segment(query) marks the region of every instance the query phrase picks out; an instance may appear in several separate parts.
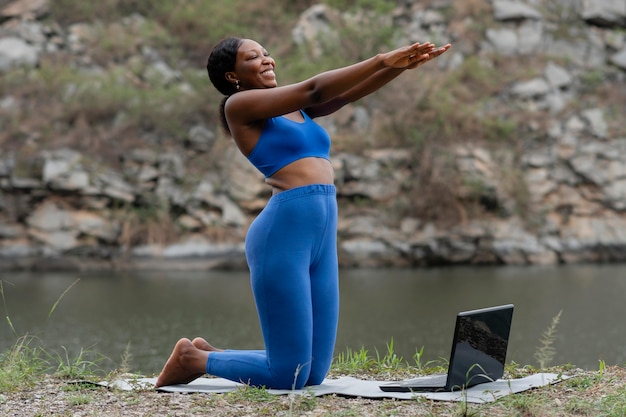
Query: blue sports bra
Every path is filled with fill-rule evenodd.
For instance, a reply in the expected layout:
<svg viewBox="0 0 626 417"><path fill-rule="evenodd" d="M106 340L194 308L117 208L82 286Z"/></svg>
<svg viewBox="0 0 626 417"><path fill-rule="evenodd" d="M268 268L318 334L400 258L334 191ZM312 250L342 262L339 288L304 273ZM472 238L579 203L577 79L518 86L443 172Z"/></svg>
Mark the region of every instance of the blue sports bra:
<svg viewBox="0 0 626 417"><path fill-rule="evenodd" d="M296 122L282 116L267 119L260 137L252 151L248 156L248 160L267 178L285 166L297 160L308 157L317 157L329 160L331 140L325 129L311 119L305 112L301 111L305 122Z"/></svg>

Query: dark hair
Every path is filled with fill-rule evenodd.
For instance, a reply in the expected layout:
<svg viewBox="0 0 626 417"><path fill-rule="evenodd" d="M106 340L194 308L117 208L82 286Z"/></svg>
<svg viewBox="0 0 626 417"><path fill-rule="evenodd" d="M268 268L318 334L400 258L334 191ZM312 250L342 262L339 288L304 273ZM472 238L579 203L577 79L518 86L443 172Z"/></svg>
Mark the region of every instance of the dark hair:
<svg viewBox="0 0 626 417"><path fill-rule="evenodd" d="M238 50L243 42L243 39L233 37L229 37L218 42L209 55L207 63L207 70L210 80L216 89L221 93L226 96L222 101L220 105L220 119L223 127L228 134L230 134L230 130L226 121L224 110L225 103L228 98L237 91L234 85L226 79L225 75L227 72L234 71Z"/></svg>

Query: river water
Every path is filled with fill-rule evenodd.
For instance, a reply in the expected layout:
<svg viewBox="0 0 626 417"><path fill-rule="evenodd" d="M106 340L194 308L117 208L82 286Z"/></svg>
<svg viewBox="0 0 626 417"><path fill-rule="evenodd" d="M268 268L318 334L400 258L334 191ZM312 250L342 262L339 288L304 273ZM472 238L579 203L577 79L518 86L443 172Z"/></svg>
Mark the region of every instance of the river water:
<svg viewBox="0 0 626 417"><path fill-rule="evenodd" d="M560 311L560 320L555 328L554 357L551 364L571 364L587 369L597 369L601 360L609 365L626 363L626 331L623 318L626 289L626 265L576 265L553 267L466 267L419 269L349 269L340 271L341 305L336 354L364 347L372 357L385 354L389 343L393 340L395 352L408 360L423 346L423 361L446 359L450 352L455 316L458 311L511 303L515 305L507 362L538 365L534 355L544 333ZM3 301L0 311L7 318L0 322L0 353L15 345L18 336L29 335L48 352L76 357L80 351L97 352L109 358L100 364L107 370L121 367L124 352L130 353L130 371L146 374L158 373L177 338L202 336L218 347L241 348L262 348L262 341L246 271L158 272L53 272L1 272Z"/></svg>

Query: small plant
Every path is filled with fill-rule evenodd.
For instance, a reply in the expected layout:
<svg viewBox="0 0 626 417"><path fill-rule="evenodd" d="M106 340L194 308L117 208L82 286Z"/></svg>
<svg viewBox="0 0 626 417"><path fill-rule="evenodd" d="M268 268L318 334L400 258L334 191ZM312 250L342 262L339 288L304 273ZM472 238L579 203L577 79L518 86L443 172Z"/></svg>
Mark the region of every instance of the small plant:
<svg viewBox="0 0 626 417"><path fill-rule="evenodd" d="M598 374L599 372L599 376L601 379L604 375L606 368L606 364L604 360L600 360L599 363L599 369Z"/></svg>
<svg viewBox="0 0 626 417"><path fill-rule="evenodd" d="M21 389L25 386L29 386L42 373L55 369L54 375L63 378L76 379L94 375L98 368L97 364L102 361L105 357L91 350L81 349L77 357L71 357L65 346L61 348L63 352L54 354L48 352L41 346L37 338L27 334L20 337L9 316L5 301L4 282L0 280L0 297L3 303L7 321L11 330L17 337L15 344L6 352L0 354L0 392L8 392ZM48 319L53 315L60 302L73 286L81 279L77 279L59 296L48 312ZM56 363L56 367L52 363Z"/></svg>
<svg viewBox="0 0 626 417"><path fill-rule="evenodd" d="M48 314L48 319L52 316L62 298L66 295L73 286L76 285L80 278L78 278L67 288L65 290L59 297L55 302L51 308Z"/></svg>
<svg viewBox="0 0 626 417"><path fill-rule="evenodd" d="M396 371L402 368L407 367L402 357L397 355L394 350L394 342L393 337L390 342L386 344L387 348L387 352L384 357L381 358L377 350L376 354L377 358L376 362L376 366L379 372Z"/></svg>
<svg viewBox="0 0 626 417"><path fill-rule="evenodd" d="M310 392L306 390L306 393L301 395L292 392L288 395L289 401L289 416L293 416L295 410L299 409L307 411L313 410L317 403L314 395ZM296 390L296 384L298 376L302 370L302 366L299 364L294 375L294 381L292 385L292 391Z"/></svg>
<svg viewBox="0 0 626 417"><path fill-rule="evenodd" d="M131 346L131 342L129 341L123 353L122 352L121 363L119 369L120 374L125 374L130 372L131 365L132 359Z"/></svg>
<svg viewBox="0 0 626 417"><path fill-rule="evenodd" d="M262 403L267 402L275 398L275 396L269 393L265 387L257 387L250 385L244 385L243 387L228 393L227 396L231 402L248 401Z"/></svg>
<svg viewBox="0 0 626 417"><path fill-rule="evenodd" d="M12 348L0 355L0 392L11 392L19 390L32 385L39 375L50 367L44 358L44 352L41 347L34 345L36 341L34 336L27 335L19 338Z"/></svg>
<svg viewBox="0 0 626 417"><path fill-rule="evenodd" d="M340 353L335 359L332 366L332 369L340 373L353 373L359 371L369 370L372 366L374 362L372 358L369 357L368 350L363 347L361 347L359 351L354 351L348 347L345 353Z"/></svg>
<svg viewBox="0 0 626 417"><path fill-rule="evenodd" d="M91 395L83 393L77 393L79 394L72 395L68 397L68 400L69 404L73 406L89 404L93 401L93 397Z"/></svg>
<svg viewBox="0 0 626 417"><path fill-rule="evenodd" d="M441 358L438 360L430 360L423 363L424 346L422 346L413 356L414 367L419 371L423 373L443 373L447 372L448 362L448 358Z"/></svg>
<svg viewBox="0 0 626 417"><path fill-rule="evenodd" d="M66 379L80 379L93 376L100 371L99 362L103 361L106 357L89 349L85 349L81 348L77 357L71 357L68 351L65 347L61 347L63 354L49 355L52 361L56 361L58 364L55 373L56 376Z"/></svg>
<svg viewBox="0 0 626 417"><path fill-rule="evenodd" d="M562 312L562 309L552 320L551 324L546 331L543 332L540 340L540 344L533 356L538 362L540 369L545 369L547 366L553 359L556 353L556 351L553 345L556 338L556 327L558 326Z"/></svg>

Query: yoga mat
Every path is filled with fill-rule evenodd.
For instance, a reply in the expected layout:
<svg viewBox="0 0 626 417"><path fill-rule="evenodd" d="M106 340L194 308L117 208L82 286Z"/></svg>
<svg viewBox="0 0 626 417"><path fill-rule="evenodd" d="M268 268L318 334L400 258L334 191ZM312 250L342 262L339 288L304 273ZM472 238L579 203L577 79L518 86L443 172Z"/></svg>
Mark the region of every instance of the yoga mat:
<svg viewBox="0 0 626 417"><path fill-rule="evenodd" d="M332 394L350 397L357 397L377 399L387 398L402 399L412 399L419 397L442 401L464 401L470 403L484 403L491 402L508 395L560 382L569 378L561 374L545 373L538 373L523 378L511 379L500 379L495 381L474 386L464 391L411 393L383 392L378 386L391 381L365 380L346 376L335 379L326 378L321 385L307 387L299 390L282 390L268 389L269 393L277 395L303 395L320 396ZM160 387L157 391L172 393L225 393L244 388L244 384L234 382L221 378L213 378L201 377L188 384L183 384ZM149 389L153 388L157 378L126 378L98 384L123 390Z"/></svg>

